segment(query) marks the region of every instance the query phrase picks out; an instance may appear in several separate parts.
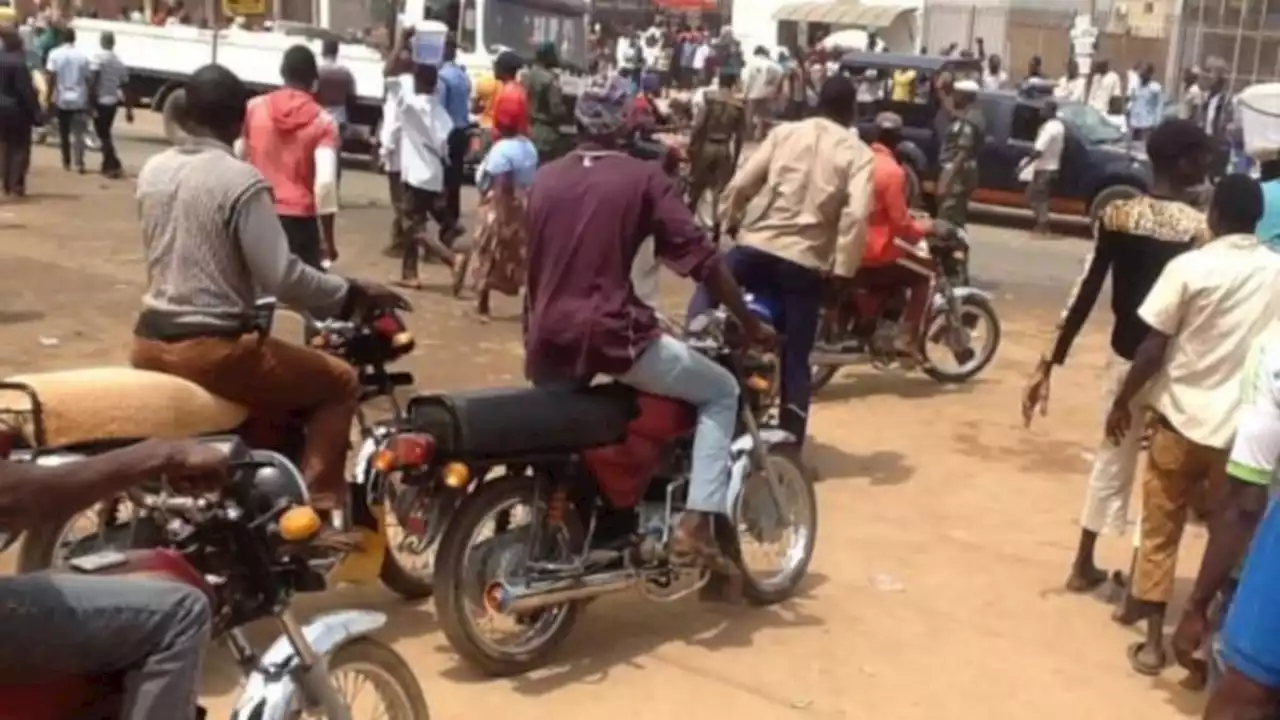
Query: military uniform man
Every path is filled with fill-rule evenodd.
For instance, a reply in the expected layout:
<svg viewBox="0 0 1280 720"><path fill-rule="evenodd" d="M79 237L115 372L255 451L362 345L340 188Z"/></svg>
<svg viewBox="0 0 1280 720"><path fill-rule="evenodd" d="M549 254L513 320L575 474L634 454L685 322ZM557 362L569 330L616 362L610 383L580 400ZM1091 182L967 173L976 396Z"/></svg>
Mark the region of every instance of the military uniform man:
<svg viewBox="0 0 1280 720"><path fill-rule="evenodd" d="M572 119L565 102L555 69L559 67L558 52L554 43L544 42L537 47L533 64L528 68L523 81L530 107L530 139L538 150L540 165L561 157L568 152L568 144L560 128L571 123Z"/></svg>
<svg viewBox="0 0 1280 720"><path fill-rule="evenodd" d="M978 182L977 158L984 139L984 121L980 110L973 106L980 88L975 80L964 79L953 82L951 90L951 112L942 139L940 158L940 173L937 187L938 207L937 218L963 228L967 221L969 199Z"/></svg>
<svg viewBox="0 0 1280 720"><path fill-rule="evenodd" d="M703 105L694 122L690 145L691 158L689 201L691 210L695 213L704 194L710 189L717 205L721 193L733 177L748 130L745 100L736 92L737 72L735 68L725 67L720 71L718 87L706 91Z"/></svg>

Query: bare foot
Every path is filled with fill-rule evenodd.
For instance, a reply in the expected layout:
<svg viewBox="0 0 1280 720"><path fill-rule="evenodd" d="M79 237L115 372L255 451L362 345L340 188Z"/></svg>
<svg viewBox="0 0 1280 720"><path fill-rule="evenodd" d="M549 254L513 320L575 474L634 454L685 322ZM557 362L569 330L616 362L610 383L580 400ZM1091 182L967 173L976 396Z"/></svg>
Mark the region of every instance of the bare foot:
<svg viewBox="0 0 1280 720"><path fill-rule="evenodd" d="M1107 572L1091 565L1086 568L1074 568L1065 585L1067 590L1074 593L1089 593L1106 582L1109 576Z"/></svg>
<svg viewBox="0 0 1280 720"><path fill-rule="evenodd" d="M1140 603L1136 601L1130 596L1127 595L1118 608L1112 613L1111 618L1116 623L1126 627L1131 626L1147 618L1149 614L1149 610Z"/></svg>

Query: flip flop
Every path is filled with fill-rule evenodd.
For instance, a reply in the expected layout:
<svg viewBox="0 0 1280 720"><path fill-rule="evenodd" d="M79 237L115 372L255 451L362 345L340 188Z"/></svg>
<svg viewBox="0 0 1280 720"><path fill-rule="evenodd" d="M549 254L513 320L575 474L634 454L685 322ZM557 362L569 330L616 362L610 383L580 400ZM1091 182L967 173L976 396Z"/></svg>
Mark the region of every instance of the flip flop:
<svg viewBox="0 0 1280 720"><path fill-rule="evenodd" d="M1168 660L1167 655L1162 655L1162 660L1158 666L1145 665L1138 655L1144 650L1145 642L1139 641L1130 645L1127 650L1127 655L1132 669L1137 673L1144 676L1153 677L1160 675L1163 670L1168 664Z"/></svg>

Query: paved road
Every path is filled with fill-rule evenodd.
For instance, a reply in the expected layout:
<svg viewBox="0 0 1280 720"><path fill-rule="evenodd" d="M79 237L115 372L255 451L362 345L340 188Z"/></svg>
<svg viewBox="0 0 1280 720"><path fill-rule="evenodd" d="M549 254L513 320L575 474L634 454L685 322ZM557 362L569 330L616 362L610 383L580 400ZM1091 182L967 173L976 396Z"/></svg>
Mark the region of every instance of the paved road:
<svg viewBox="0 0 1280 720"><path fill-rule="evenodd" d="M707 607L691 601L656 606L629 594L594 603L549 668L515 680L486 680L459 663L439 632L432 603L405 604L377 587L346 589L298 600L303 614L336 607L372 607L389 612L393 621L382 635L410 659L440 720L482 717L635 719L717 716L756 720L863 718L989 720L1113 718L1156 720L1199 716L1201 699L1178 688L1175 671L1153 681L1130 673L1123 650L1136 636L1111 624L1103 598L1065 596L1060 590L1077 533L1075 522L1091 451L1098 441L1097 391L1106 354L1104 333L1091 326L1058 379L1052 417L1025 431L1015 413L1025 375L1047 343L1060 299L1087 245L1077 240L1031 243L1012 230L975 228L977 274L999 288L996 305L1004 320L1004 340L997 361L977 381L946 388L922 377L852 368L817 397L806 454L822 474L817 552L807 581L796 599L768 609ZM62 174L50 150L38 152L30 202L0 208L0 377L23 371L123 362L143 276L131 184ZM477 325L466 306L446 296L444 270L429 265L409 323L420 344L401 366L418 374L420 391L522 384L517 301L501 298L491 325ZM392 275L396 265L380 256L387 219L379 177L354 172L347 177L348 210L341 216L342 272L373 277ZM238 678L223 652L210 654L204 688L217 717L223 717ZM1101 545L1103 563L1117 568L1128 563L1127 541L1108 541ZM681 304L689 288L664 280L665 303ZM148 147L130 142L125 147L126 163L135 168ZM1195 531L1183 556L1195 561L1201 536ZM261 641L274 631L264 624L253 633Z"/></svg>

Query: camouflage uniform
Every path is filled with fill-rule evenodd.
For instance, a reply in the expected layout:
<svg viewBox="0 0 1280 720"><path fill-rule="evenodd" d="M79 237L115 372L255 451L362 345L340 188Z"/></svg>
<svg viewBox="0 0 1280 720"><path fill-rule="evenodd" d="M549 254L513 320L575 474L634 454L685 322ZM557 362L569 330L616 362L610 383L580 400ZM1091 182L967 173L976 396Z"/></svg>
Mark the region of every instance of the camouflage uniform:
<svg viewBox="0 0 1280 720"><path fill-rule="evenodd" d="M952 178L946 194L939 197L937 218L948 222L959 227L965 226L967 219L969 199L978 183L978 172L977 157L984 139L984 122L980 109L971 106L960 115L955 116L947 126L940 155L940 183L948 177Z"/></svg>
<svg viewBox="0 0 1280 720"><path fill-rule="evenodd" d="M544 164L560 157L569 151L569 141L561 134L560 127L569 123L571 118L563 98L558 78L551 69L538 65L533 65L526 72L523 80L530 106L530 138L539 152L539 164Z"/></svg>
<svg viewBox="0 0 1280 720"><path fill-rule="evenodd" d="M730 89L721 88L707 95L702 117L694 129L690 144L691 157L689 201L691 209L696 210L699 202L709 189L716 199L730 181L735 171L742 144L747 134L747 117L744 100Z"/></svg>

